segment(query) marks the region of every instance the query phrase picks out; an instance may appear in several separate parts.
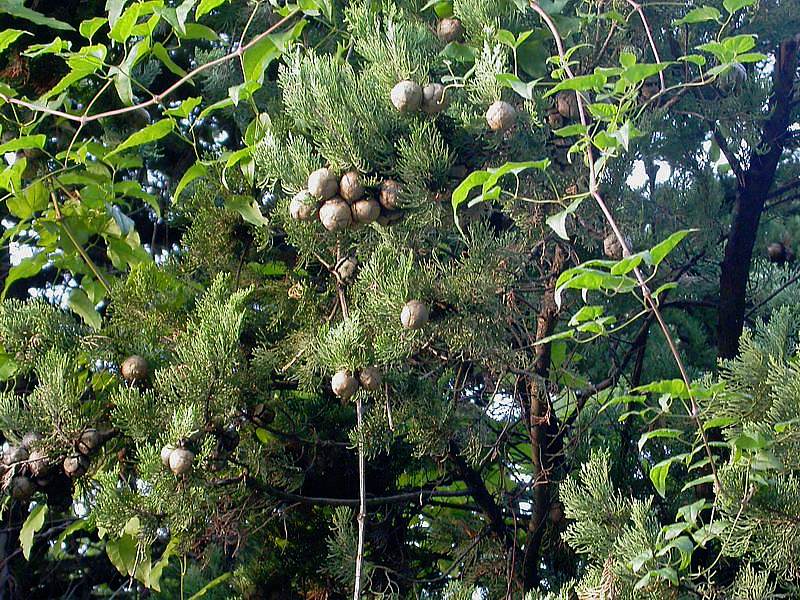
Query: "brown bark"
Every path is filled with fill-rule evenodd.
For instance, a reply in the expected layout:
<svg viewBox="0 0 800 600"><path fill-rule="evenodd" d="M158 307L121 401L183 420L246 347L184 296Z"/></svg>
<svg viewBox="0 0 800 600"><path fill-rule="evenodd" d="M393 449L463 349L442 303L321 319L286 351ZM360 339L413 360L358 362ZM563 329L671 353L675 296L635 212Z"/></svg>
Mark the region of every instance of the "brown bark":
<svg viewBox="0 0 800 600"><path fill-rule="evenodd" d="M521 396L529 402L526 416L531 442L531 458L533 469L533 497L531 518L528 522L525 550L522 564L523 584L526 591L539 587L539 564L541 560L540 554L547 517L551 502L550 477L552 466L551 444L557 436L557 430L552 427L547 383L551 362L551 344L543 344L535 347L533 369L535 376L525 380ZM537 321L536 341L541 340L552 334L557 320L558 309L554 297L556 279L563 269L567 255L559 245L554 250L549 280L546 287Z"/></svg>
<svg viewBox="0 0 800 600"><path fill-rule="evenodd" d="M778 164L781 157L791 121L791 114L794 103L793 88L796 78L799 35L782 42L776 54L773 91L770 101L770 113L764 124L759 145L752 150L748 168L738 180L731 227L729 232L720 274L720 296L717 337L719 358L732 358L738 354L738 343L743 329L746 301L746 290L753 251L758 227L768 193L774 181Z"/></svg>

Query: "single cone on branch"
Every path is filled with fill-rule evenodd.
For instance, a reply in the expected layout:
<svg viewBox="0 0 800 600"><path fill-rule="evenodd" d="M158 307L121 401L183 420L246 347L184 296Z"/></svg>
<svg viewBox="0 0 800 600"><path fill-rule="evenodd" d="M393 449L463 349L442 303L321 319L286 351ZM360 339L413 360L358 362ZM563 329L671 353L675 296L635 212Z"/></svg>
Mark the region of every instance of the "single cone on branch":
<svg viewBox="0 0 800 600"><path fill-rule="evenodd" d="M87 472L89 465L89 460L86 456L79 454L66 457L63 462L63 469L66 475L71 478L77 478L82 476Z"/></svg>
<svg viewBox="0 0 800 600"><path fill-rule="evenodd" d="M552 130L556 130L561 129L564 125L564 118L558 110L551 110L547 115L548 124Z"/></svg>
<svg viewBox="0 0 800 600"><path fill-rule="evenodd" d="M364 188L361 182L360 174L356 171L349 171L342 176L339 186L339 196L345 200L352 203L362 198L364 194Z"/></svg>
<svg viewBox="0 0 800 600"><path fill-rule="evenodd" d="M439 83L429 83L423 87L423 97L421 109L424 113L431 115L439 113L446 109L448 104L445 87Z"/></svg>
<svg viewBox="0 0 800 600"><path fill-rule="evenodd" d="M390 98L392 103L400 113L407 113L416 112L420 108L423 98L423 90L419 84L410 80L404 80L395 85L391 92Z"/></svg>
<svg viewBox="0 0 800 600"><path fill-rule="evenodd" d="M335 265L335 273L340 282L347 284L354 282L356 272L358 267L358 260L354 257L344 257Z"/></svg>
<svg viewBox="0 0 800 600"><path fill-rule="evenodd" d="M720 75L717 79L716 86L723 95L735 95L741 92L748 76L746 68L740 63L734 61L729 69Z"/></svg>
<svg viewBox="0 0 800 600"><path fill-rule="evenodd" d="M359 381L361 386L368 392L374 392L380 389L382 382L382 375L379 369L375 367L366 367L359 372Z"/></svg>
<svg viewBox="0 0 800 600"><path fill-rule="evenodd" d="M149 370L148 362L142 357L138 355L132 355L124 360L120 368L120 372L122 377L126 382L131 383L141 382L147 378Z"/></svg>
<svg viewBox="0 0 800 600"><path fill-rule="evenodd" d="M326 200L336 195L338 191L338 181L333 172L327 168L321 168L314 171L309 175L307 183L307 188L310 193L317 198L322 200Z"/></svg>
<svg viewBox="0 0 800 600"><path fill-rule="evenodd" d="M165 468L169 468L169 460L172 453L175 449L175 445L168 444L163 446L161 450L160 455L161 461Z"/></svg>
<svg viewBox="0 0 800 600"><path fill-rule="evenodd" d="M42 437L39 433L35 432L27 432L23 437L21 442L21 446L27 449L30 449L30 447L40 441L41 441Z"/></svg>
<svg viewBox="0 0 800 600"><path fill-rule="evenodd" d="M399 200L399 196L401 189L401 185L396 181L392 179L388 179L383 181L380 188L379 201L382 207L388 210L393 210L398 208Z"/></svg>
<svg viewBox="0 0 800 600"><path fill-rule="evenodd" d="M418 300L409 300L403 307L400 318L403 328L411 330L419 329L423 327L427 324L429 317L429 310L426 304Z"/></svg>
<svg viewBox="0 0 800 600"><path fill-rule="evenodd" d="M335 395L346 401L355 394L360 386L358 381L349 370L342 369L336 372L331 379L331 387Z"/></svg>
<svg viewBox="0 0 800 600"><path fill-rule="evenodd" d="M338 197L334 197L324 203L319 212L320 220L327 231L336 231L344 229L350 226L352 222L352 215L350 207L345 201Z"/></svg>
<svg viewBox="0 0 800 600"><path fill-rule="evenodd" d="M50 468L48 456L43 450L35 450L30 453L28 467L32 475L37 478L46 475Z"/></svg>
<svg viewBox="0 0 800 600"><path fill-rule="evenodd" d="M357 223L364 224L372 223L379 218L381 210L380 204L375 199L367 198L355 201L351 207L353 218Z"/></svg>
<svg viewBox="0 0 800 600"><path fill-rule="evenodd" d="M3 452L3 463L8 466L28 460L29 454L25 448L16 446L10 446Z"/></svg>
<svg viewBox="0 0 800 600"><path fill-rule="evenodd" d="M459 42L463 40L464 34L464 28L460 20L456 18L444 18L439 21L437 25L437 36L440 41L444 43Z"/></svg>
<svg viewBox="0 0 800 600"><path fill-rule="evenodd" d="M381 226L387 227L399 221L403 218L404 214L403 210L383 210L377 221Z"/></svg>
<svg viewBox="0 0 800 600"><path fill-rule="evenodd" d="M19 501L26 501L32 496L35 488L33 482L28 477L22 476L16 476L11 479L10 489L12 498Z"/></svg>
<svg viewBox="0 0 800 600"><path fill-rule="evenodd" d="M556 94L556 111L565 119L576 120L580 119L580 112L576 92L572 91L561 91Z"/></svg>
<svg viewBox="0 0 800 600"><path fill-rule="evenodd" d="M306 221L316 219L319 202L308 190L302 190L295 195L290 202L289 207L290 216L295 220Z"/></svg>
<svg viewBox="0 0 800 600"><path fill-rule="evenodd" d="M170 453L169 460L169 469L176 475L182 475L188 472L192 469L193 463L195 457L194 453L187 449L183 448L176 448Z"/></svg>
<svg viewBox="0 0 800 600"><path fill-rule="evenodd" d="M516 118L516 109L508 102L498 100L489 107L485 115L487 123L492 131L498 132L502 132L507 130L514 125Z"/></svg>
<svg viewBox="0 0 800 600"><path fill-rule="evenodd" d="M623 248L619 241L614 233L611 233L605 237L603 241L603 250L605 255L609 258L616 260L620 260L624 254ZM625 242L629 249L632 241L625 235Z"/></svg>
<svg viewBox="0 0 800 600"><path fill-rule="evenodd" d="M77 450L84 455L89 455L99 448L103 441L103 436L95 429L91 428L84 431L80 436L76 444Z"/></svg>
<svg viewBox="0 0 800 600"><path fill-rule="evenodd" d="M250 417L253 423L258 427L264 427L272 423L275 418L275 411L267 405L263 403L259 403L252 407Z"/></svg>
<svg viewBox="0 0 800 600"><path fill-rule="evenodd" d="M783 264L787 262L792 262L794 259L794 254L783 242L772 242L767 247L767 255L770 262L777 264Z"/></svg>
<svg viewBox="0 0 800 600"><path fill-rule="evenodd" d="M655 78L650 78L645 80L640 90L641 97L645 100L649 100L659 93L660 87L659 79Z"/></svg>

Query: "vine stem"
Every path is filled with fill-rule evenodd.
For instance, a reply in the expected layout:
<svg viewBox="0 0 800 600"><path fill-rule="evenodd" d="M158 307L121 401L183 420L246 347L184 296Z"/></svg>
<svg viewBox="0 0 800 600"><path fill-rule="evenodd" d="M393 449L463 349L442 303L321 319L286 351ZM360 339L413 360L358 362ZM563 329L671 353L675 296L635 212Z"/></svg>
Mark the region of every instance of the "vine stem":
<svg viewBox="0 0 800 600"><path fill-rule="evenodd" d="M678 368L690 401L690 415L697 428L710 464L716 489L722 490L709 441L700 418L700 411L691 388L691 383L683 361L678 351L668 327L648 286L638 266L633 270L645 302L654 315L665 338L671 354ZM586 150L589 173L589 192L599 207L623 251L624 256L630 256L630 249L626 240L622 234L610 209L599 192L599 188L591 140L588 141ZM564 71L570 79L576 78L567 61L562 38L552 19L536 0L531 0L530 5L545 23L554 38ZM649 25L639 5L631 0L627 2L639 13L652 45L655 58L658 62L658 55ZM582 93L575 91L581 123L585 128L588 124ZM664 90L663 74L661 84Z"/></svg>
<svg viewBox="0 0 800 600"><path fill-rule="evenodd" d="M105 290L107 294L111 295L111 287L108 282L73 234L70 228L66 222L61 212L59 204L55 192L51 192L51 198L55 214L56 220L75 247L77 251L89 268L94 274Z"/></svg>
<svg viewBox="0 0 800 600"><path fill-rule="evenodd" d="M90 115L76 115L42 105L11 97L0 92L0 99L8 103L26 108L32 111L51 115L84 124L101 119L120 115L161 103L164 98L170 95L197 75L207 70L234 58L240 57L249 49L257 44L298 14L300 11L296 9L291 12L251 40L246 44L239 46L230 53L201 65L186 74L159 94L155 94L152 98L134 105Z"/></svg>
<svg viewBox="0 0 800 600"><path fill-rule="evenodd" d="M355 559L355 567L353 600L360 600L362 595L363 568L367 512L366 493L365 456L363 438L363 405L360 393L356 393L356 406L358 437L358 466L359 488L359 511L357 516L358 534L357 553ZM344 320L349 319L349 311L343 286L337 276L337 293ZM337 261L340 253L337 247Z"/></svg>

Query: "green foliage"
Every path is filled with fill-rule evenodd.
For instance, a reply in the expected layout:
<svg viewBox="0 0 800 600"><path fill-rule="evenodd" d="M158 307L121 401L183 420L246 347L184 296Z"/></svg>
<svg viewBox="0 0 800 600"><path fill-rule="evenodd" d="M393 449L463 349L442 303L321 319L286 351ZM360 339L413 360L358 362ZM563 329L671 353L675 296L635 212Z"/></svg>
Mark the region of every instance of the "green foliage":
<svg viewBox="0 0 800 600"><path fill-rule="evenodd" d="M55 589L101 597L338 597L351 595L356 563L363 558L362 598L745 598L793 597L798 594L800 377L796 309L772 310L777 303L795 304L794 267L757 260L751 270L748 311L771 318L743 335L739 357L716 367L713 343L722 245L741 178L719 162L744 163L761 139L773 82L767 55L797 20L781 3L727 0L700 6L502 0L250 2L243 0L81 2L81 10L0 1L5 34L0 35L0 126L4 296L23 298L31 286L40 300L7 299L0 307L0 431L9 445L2 469L8 574L29 597L52 597ZM378 221L331 231L290 214L290 198L307 187L309 174L324 165L338 176L355 169L370 200L390 177L400 186L397 207L383 206ZM760 244L795 238L796 153L782 162L769 219L757 233ZM445 86L446 108L401 113L392 105L391 90L404 79ZM343 402L331 390L331 375L344 368L358 378L371 366L383 380ZM489 128L487 108L501 98L515 109L514 124L499 132ZM400 317L409 300L422 301L431 313L423 327L407 330ZM359 557L358 497L363 485L367 495L364 555ZM438 28L445 17L459 18L465 36L449 43ZM186 471L162 462L176 448L193 453ZM134 376L122 365L134 354L148 367ZM67 475L64 460L79 458L86 471ZM583 119L563 103L580 97ZM623 235L611 236L607 205ZM643 167L647 186L630 183ZM54 40L49 27L71 32Z"/></svg>

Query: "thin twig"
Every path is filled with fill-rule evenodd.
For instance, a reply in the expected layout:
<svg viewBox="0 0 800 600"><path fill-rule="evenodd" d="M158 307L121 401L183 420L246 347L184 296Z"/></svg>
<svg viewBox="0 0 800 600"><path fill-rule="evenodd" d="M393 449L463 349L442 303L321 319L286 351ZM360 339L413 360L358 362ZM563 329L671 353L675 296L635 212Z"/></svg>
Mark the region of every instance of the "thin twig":
<svg viewBox="0 0 800 600"><path fill-rule="evenodd" d="M359 511L357 516L358 528L358 540L356 560L355 565L354 600L360 600L362 593L362 578L364 554L366 520L367 518L366 497L365 456L363 434L363 406L361 394L356 393L356 405L358 436L358 464L359 486ZM337 293L344 321L349 320L349 311L342 282L336 277ZM337 261L340 253L341 248L337 247Z"/></svg>
<svg viewBox="0 0 800 600"><path fill-rule="evenodd" d="M111 288L109 284L98 268L82 247L71 231L64 219L55 193L51 191L51 197L57 221L75 247L77 251L104 288L107 294L111 295Z"/></svg>

